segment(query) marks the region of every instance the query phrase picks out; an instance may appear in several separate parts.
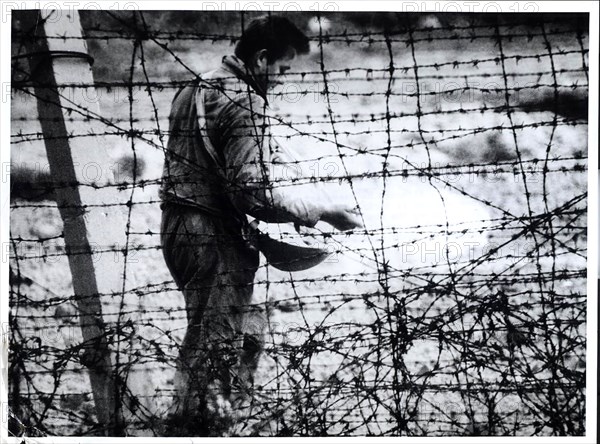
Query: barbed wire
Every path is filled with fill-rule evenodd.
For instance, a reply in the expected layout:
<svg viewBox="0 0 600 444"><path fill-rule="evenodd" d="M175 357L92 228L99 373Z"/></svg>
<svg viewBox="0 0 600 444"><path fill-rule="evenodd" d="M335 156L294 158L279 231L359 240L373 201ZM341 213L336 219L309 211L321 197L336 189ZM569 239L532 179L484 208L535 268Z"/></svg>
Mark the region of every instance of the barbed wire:
<svg viewBox="0 0 600 444"><path fill-rule="evenodd" d="M197 285L200 291L253 286L256 298L237 305L238 313L266 313L264 353L255 380L252 408L236 411L242 435L316 436L327 435L579 435L585 432L587 200L587 108L589 53L586 26L553 16L522 24L472 22L468 25L419 26L399 13L395 30L328 32L317 13L318 32L311 33L315 66L288 72L288 84L267 94L281 109L268 115L273 140L301 148L308 142L324 147L285 163L294 170L246 184L291 191L303 186L345 186L346 197L356 206L364 227L342 233L317 224L310 237L331 254L319 267L296 274L276 270L264 261L257 267L235 266L213 272L214 281ZM119 80L52 84L24 67L26 43L41 38L34 30L13 29L13 103L11 144L16 153L11 169L9 432L16 436L110 434L98 420L87 372L92 366L80 329L89 325L77 311L77 303L98 298L103 304L104 337L115 357L116 407L125 413L124 435L159 435L170 404L181 395L171 379L182 362L181 346L190 318L176 283L163 262L161 236L177 234L160 227L160 177L155 159L170 155L166 141L177 133L167 126L171 96L191 81L206 82L171 41L209 47L218 42L238 42L240 34L228 30L222 34L158 29L147 13L118 14L102 10L81 38L99 45L116 39L131 45L125 53L111 55L123 67ZM114 144L114 180L61 181L39 165L46 163L34 148L44 142L70 139L107 140ZM109 228L124 233L125 244L67 248L60 210L125 209L126 226ZM88 255L112 257L123 282L121 290L84 296L73 291L67 260ZM55 88L67 121L95 124L88 130L51 135L37 127L44 119L33 111L41 89ZM127 197L97 204L57 202L52 193L70 189L115 190ZM72 95L94 89L126 93L100 114L75 102ZM198 234L188 242L191 248L213 242L225 248L241 244L236 234ZM304 245L308 236L279 225L269 234L292 245ZM261 135L264 110L249 109L253 119L239 126ZM430 54L431 43L467 44L473 49ZM366 43L376 55L363 59L336 57L333 52L363 51ZM252 283L241 285L227 280L229 274L258 271ZM226 180L222 199L240 192L239 184ZM155 64L173 64L173 79L156 69ZM425 86L430 79L450 82L432 91ZM196 183L174 173L168 179L181 185ZM227 338L210 344L241 349ZM208 168L186 159L187 165L206 174ZM245 91L226 87L220 92L229 97ZM215 192L200 191L191 198L211 197ZM489 79L483 86L473 79Z"/></svg>
<svg viewBox="0 0 600 444"><path fill-rule="evenodd" d="M474 31L478 29L490 29L490 25L472 26L441 26L437 28L426 28L414 30L418 33L430 32L428 37L399 39L394 39L393 36L408 34L408 30L365 32L353 32L334 33L324 32L320 34L308 36L310 40L317 42L331 43L338 42L349 44L356 43L364 43L371 44L390 42L410 44L411 40L416 43L440 40L460 40L495 39L494 34L470 33L466 35L456 34L448 35L448 31ZM172 32L163 31L142 30L132 27L130 33L124 33L122 29L104 29L100 27L90 27L85 37L69 37L77 39L89 39L110 40L114 39L127 40L148 40L152 38L163 40L195 40L215 42L223 41L236 43L242 35L212 34L177 31ZM529 42L537 37L543 37L543 33L530 31L512 32L504 31L504 35L509 39L526 37ZM554 35L573 34L573 30L551 29L548 34ZM16 36L22 38L31 36L17 32ZM50 36L49 39L63 39L63 36ZM501 25L501 27L510 29L516 27L509 25ZM439 36L430 35L433 33L443 33Z"/></svg>

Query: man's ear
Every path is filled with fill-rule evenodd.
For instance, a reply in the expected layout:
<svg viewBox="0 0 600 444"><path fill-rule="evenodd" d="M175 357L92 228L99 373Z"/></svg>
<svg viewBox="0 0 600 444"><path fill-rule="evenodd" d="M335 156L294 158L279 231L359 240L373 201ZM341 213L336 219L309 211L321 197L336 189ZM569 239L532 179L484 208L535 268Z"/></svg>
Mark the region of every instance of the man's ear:
<svg viewBox="0 0 600 444"><path fill-rule="evenodd" d="M261 49L255 53L254 60L254 64L257 69L258 67L260 71L264 70L268 63L267 54L267 50L265 49Z"/></svg>

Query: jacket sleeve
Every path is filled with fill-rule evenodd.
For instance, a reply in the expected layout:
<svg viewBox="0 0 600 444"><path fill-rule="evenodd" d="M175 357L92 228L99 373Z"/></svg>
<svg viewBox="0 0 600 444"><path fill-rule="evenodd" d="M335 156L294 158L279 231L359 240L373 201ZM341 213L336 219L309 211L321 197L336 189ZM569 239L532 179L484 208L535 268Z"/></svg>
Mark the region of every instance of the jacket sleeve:
<svg viewBox="0 0 600 444"><path fill-rule="evenodd" d="M225 161L225 173L232 204L241 212L267 222L292 222L311 227L317 223L322 214L322 207L316 204L311 196L304 193L305 190L295 186L277 175L275 171L285 158L279 155L280 151L270 132L270 120L264 99L255 93L244 92L239 94L224 107L216 123L221 139L222 154Z"/></svg>

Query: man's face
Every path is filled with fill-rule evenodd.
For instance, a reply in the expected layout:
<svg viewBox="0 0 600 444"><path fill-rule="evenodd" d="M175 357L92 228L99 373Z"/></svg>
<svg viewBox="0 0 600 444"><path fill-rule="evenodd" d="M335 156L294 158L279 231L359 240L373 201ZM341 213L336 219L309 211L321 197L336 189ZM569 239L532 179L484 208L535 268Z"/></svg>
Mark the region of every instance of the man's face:
<svg viewBox="0 0 600 444"><path fill-rule="evenodd" d="M255 74L266 87L267 88L272 88L277 85L284 84L286 72L290 70L293 62L296 56L296 52L293 47L288 47L284 55L280 58L270 63L267 62L266 52L258 55L255 68Z"/></svg>

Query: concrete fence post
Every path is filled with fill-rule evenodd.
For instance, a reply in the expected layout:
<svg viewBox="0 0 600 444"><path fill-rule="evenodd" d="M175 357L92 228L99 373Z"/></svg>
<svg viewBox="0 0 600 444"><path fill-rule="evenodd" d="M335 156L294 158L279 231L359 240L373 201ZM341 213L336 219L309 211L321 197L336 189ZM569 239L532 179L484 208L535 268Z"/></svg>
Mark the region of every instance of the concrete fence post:
<svg viewBox="0 0 600 444"><path fill-rule="evenodd" d="M27 40L32 84L35 94L51 175L56 184L55 195L64 226L64 236L83 339L81 360L88 370L99 425L104 435L119 435L123 433L121 384L117 382L106 322L102 314L103 298L119 297L123 288L123 254L116 255L112 250L124 247L126 240L126 221L121 193L113 185L113 174L104 136L82 137L70 137L74 134L101 133L106 129L97 119L85 117L86 114L99 115L99 104L95 93L91 64L77 11L54 10L28 11L24 26L31 31L32 38Z"/></svg>

